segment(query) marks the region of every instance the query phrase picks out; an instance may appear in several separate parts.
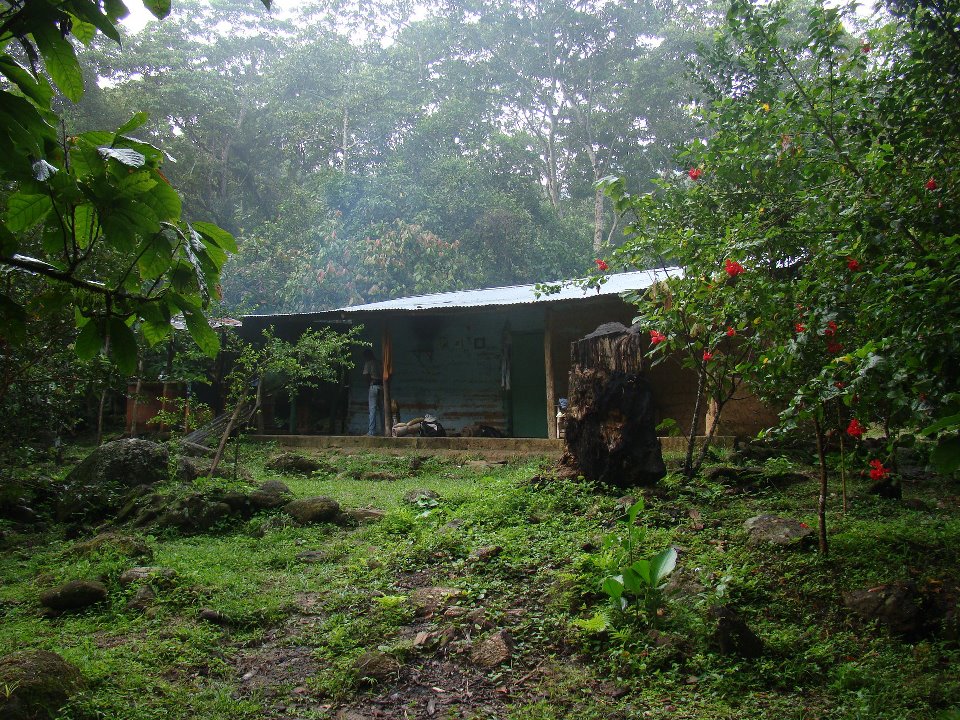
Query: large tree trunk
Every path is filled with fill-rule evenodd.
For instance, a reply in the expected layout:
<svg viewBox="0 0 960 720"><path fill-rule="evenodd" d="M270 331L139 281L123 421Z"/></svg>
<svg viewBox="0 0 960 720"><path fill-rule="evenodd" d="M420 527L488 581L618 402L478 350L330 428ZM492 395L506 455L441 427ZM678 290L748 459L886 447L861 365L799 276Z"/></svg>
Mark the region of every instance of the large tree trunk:
<svg viewBox="0 0 960 720"><path fill-rule="evenodd" d="M651 388L642 373L641 336L618 323L608 323L573 345L570 381L570 403L565 420L566 463L576 466L586 479L622 488L654 484L667 473L655 429L655 416Z"/></svg>

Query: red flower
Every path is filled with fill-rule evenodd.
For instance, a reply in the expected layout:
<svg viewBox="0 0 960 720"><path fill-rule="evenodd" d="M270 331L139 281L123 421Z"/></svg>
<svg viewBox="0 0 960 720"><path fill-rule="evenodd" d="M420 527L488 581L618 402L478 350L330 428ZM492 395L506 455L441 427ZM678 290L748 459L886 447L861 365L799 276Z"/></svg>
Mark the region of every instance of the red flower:
<svg viewBox="0 0 960 720"><path fill-rule="evenodd" d="M879 459L874 459L869 462L870 467L872 468L869 473L871 480L878 481L885 479L889 474L889 469L885 468Z"/></svg>
<svg viewBox="0 0 960 720"><path fill-rule="evenodd" d="M598 258L594 261L599 271L604 272L608 270L608 263L602 259Z"/></svg>
<svg viewBox="0 0 960 720"><path fill-rule="evenodd" d="M650 340L652 345L656 345L667 340L667 337L663 334L656 330L651 330L649 334L650 334Z"/></svg>
<svg viewBox="0 0 960 720"><path fill-rule="evenodd" d="M860 269L860 262L852 257L847 257L847 267L849 271L855 272Z"/></svg>
<svg viewBox="0 0 960 720"><path fill-rule="evenodd" d="M800 527L804 529L808 529L810 526L807 524L803 522L801 522L800 525Z"/></svg>
<svg viewBox="0 0 960 720"><path fill-rule="evenodd" d="M834 385L837 389L843 389L846 385L846 383L841 381L836 381L835 380Z"/></svg>
<svg viewBox="0 0 960 720"><path fill-rule="evenodd" d="M931 177L924 186L927 190L932 191L936 190L939 186L935 179Z"/></svg>
<svg viewBox="0 0 960 720"><path fill-rule="evenodd" d="M737 333L736 329L732 327L727 327L726 332L727 337L732 337L736 335Z"/></svg>
<svg viewBox="0 0 960 720"><path fill-rule="evenodd" d="M700 179L702 175L702 171L698 168L692 168L688 170L688 175L691 180L696 181Z"/></svg>
<svg viewBox="0 0 960 720"><path fill-rule="evenodd" d="M856 418L852 418L846 430L847 434L858 439L862 437L865 429Z"/></svg>
<svg viewBox="0 0 960 720"><path fill-rule="evenodd" d="M827 323L827 327L824 331L824 335L827 337L831 337L835 335L838 328L837 323L831 320Z"/></svg>
<svg viewBox="0 0 960 720"><path fill-rule="evenodd" d="M861 47L861 52L865 54L867 54L871 52L872 48L872 46L868 43L864 43Z"/></svg>
<svg viewBox="0 0 960 720"><path fill-rule="evenodd" d="M738 261L727 259L725 262L724 268L729 277L735 277L745 272L744 268Z"/></svg>
<svg viewBox="0 0 960 720"><path fill-rule="evenodd" d="M714 358L713 354L708 350L704 350L703 355L702 357L704 362L708 362Z"/></svg>
<svg viewBox="0 0 960 720"><path fill-rule="evenodd" d="M832 354L836 354L840 352L844 347L841 343L833 342L832 341L828 343L827 348L828 352Z"/></svg>
<svg viewBox="0 0 960 720"><path fill-rule="evenodd" d="M794 328L796 333L801 333L805 332L806 328L803 324L798 322L799 323L796 323Z"/></svg>

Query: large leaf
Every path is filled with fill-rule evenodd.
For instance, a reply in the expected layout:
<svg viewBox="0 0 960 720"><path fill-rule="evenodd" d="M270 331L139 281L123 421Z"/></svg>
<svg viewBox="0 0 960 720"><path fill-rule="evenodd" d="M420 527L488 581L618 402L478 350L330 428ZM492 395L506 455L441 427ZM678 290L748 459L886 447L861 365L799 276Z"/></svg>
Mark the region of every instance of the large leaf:
<svg viewBox="0 0 960 720"><path fill-rule="evenodd" d="M182 202L178 193L166 182L160 176L155 170L150 173L155 179L159 177L159 181L146 192L139 196L138 201L151 208L159 220L166 222L175 222L180 219L182 208Z"/></svg>
<svg viewBox="0 0 960 720"><path fill-rule="evenodd" d="M161 232L154 234L143 241L140 248L138 264L142 278L148 280L158 279L172 267L172 247L166 233Z"/></svg>
<svg viewBox="0 0 960 720"><path fill-rule="evenodd" d="M99 353L103 345L103 340L100 327L98 322L91 320L86 323L82 328L75 342L75 350L78 357L82 360L90 360Z"/></svg>
<svg viewBox="0 0 960 720"><path fill-rule="evenodd" d="M212 358L216 357L220 347L219 335L209 326L207 319L204 314L198 311L184 311L185 318L188 330L202 352Z"/></svg>
<svg viewBox="0 0 960 720"><path fill-rule="evenodd" d="M960 467L960 436L955 436L940 437L936 447L930 455L930 462L940 473L948 475L956 472Z"/></svg>
<svg viewBox="0 0 960 720"><path fill-rule="evenodd" d="M677 551L672 545L650 559L650 572L651 586L658 587L665 578L670 575L675 568L677 559Z"/></svg>
<svg viewBox="0 0 960 720"><path fill-rule="evenodd" d="M26 194L19 192L11 196L8 202L8 207L6 218L7 227L14 232L21 232L32 228L44 219L51 211L53 207L52 201L48 195L32 194Z"/></svg>
<svg viewBox="0 0 960 720"><path fill-rule="evenodd" d="M127 175L118 181L119 194L126 197L130 197L142 194L148 191L152 188L157 185L157 181L152 177L152 173L148 171L139 171Z"/></svg>
<svg viewBox="0 0 960 720"><path fill-rule="evenodd" d="M53 96L53 91L49 84L43 76L36 77L7 54L1 54L0 59L0 73L18 87L21 92L42 107L48 107Z"/></svg>
<svg viewBox="0 0 960 720"><path fill-rule="evenodd" d="M604 593L613 599L619 599L622 595L624 591L624 585L621 578L612 576L606 577L601 584L601 588Z"/></svg>
<svg viewBox="0 0 960 720"><path fill-rule="evenodd" d="M122 135L132 131L140 127L146 123L149 117L146 113L141 111L136 113L125 123L118 128L116 132L117 135Z"/></svg>
<svg viewBox="0 0 960 720"><path fill-rule="evenodd" d="M227 231L211 223L205 222L193 222L192 227L206 239L215 244L227 252L232 253L237 253L237 246L235 238Z"/></svg>
<svg viewBox="0 0 960 720"><path fill-rule="evenodd" d="M69 10L77 17L100 30L105 35L117 43L121 43L121 36L114 23L108 16L100 11L99 3L91 2L77 2L71 4ZM84 38L78 37L83 43Z"/></svg>
<svg viewBox="0 0 960 720"><path fill-rule="evenodd" d="M53 24L44 24L34 30L33 35L38 49L44 60L46 69L57 86L65 96L74 102L79 102L83 94L84 89L82 73L72 45Z"/></svg>
<svg viewBox="0 0 960 720"><path fill-rule="evenodd" d="M110 354L118 369L127 376L134 373L136 369L138 356L138 351L136 339L134 332L120 317L110 317L109 325Z"/></svg>
<svg viewBox="0 0 960 720"><path fill-rule="evenodd" d="M141 168L145 163L145 156L141 153L131 149L124 148L104 147L100 147L98 150L102 157L114 159L126 166L134 168Z"/></svg>
<svg viewBox="0 0 960 720"><path fill-rule="evenodd" d="M170 13L171 7L171 0L143 0L144 7L150 11L157 19L164 19Z"/></svg>
<svg viewBox="0 0 960 720"><path fill-rule="evenodd" d="M86 203L77 206L74 211L74 235L75 241L81 250L85 249L89 246L93 239L96 225L98 220L95 208L90 203Z"/></svg>
<svg viewBox="0 0 960 720"><path fill-rule="evenodd" d="M19 249L19 243L17 239L5 224L0 224L0 255L6 255L8 256L13 254Z"/></svg>

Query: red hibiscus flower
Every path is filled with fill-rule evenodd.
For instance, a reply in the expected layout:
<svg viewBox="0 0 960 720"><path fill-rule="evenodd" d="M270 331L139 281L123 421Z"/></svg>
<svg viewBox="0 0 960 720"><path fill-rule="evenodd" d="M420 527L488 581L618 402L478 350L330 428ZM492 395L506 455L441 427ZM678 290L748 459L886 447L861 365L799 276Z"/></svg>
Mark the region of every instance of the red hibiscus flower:
<svg viewBox="0 0 960 720"><path fill-rule="evenodd" d="M744 268L738 261L727 259L725 262L724 268L729 277L735 277L745 272Z"/></svg>
<svg viewBox="0 0 960 720"><path fill-rule="evenodd" d="M847 257L847 267L849 271L855 272L860 269L860 265L859 261L852 257Z"/></svg>
<svg viewBox="0 0 960 720"><path fill-rule="evenodd" d="M702 171L698 168L692 168L688 170L688 175L691 180L696 181L700 179L702 175Z"/></svg>
<svg viewBox="0 0 960 720"><path fill-rule="evenodd" d="M713 354L708 350L704 350L702 358L704 362L708 362L714 358Z"/></svg>
<svg viewBox="0 0 960 720"><path fill-rule="evenodd" d="M796 333L801 333L805 332L806 328L803 324L799 322L795 324L794 328Z"/></svg>
<svg viewBox="0 0 960 720"><path fill-rule="evenodd" d="M836 381L835 380L834 385L837 389L843 389L846 385L846 383L841 381Z"/></svg>
<svg viewBox="0 0 960 720"><path fill-rule="evenodd" d="M607 262L602 259L598 258L594 262L598 269L602 272L607 271L609 267Z"/></svg>
<svg viewBox="0 0 960 720"><path fill-rule="evenodd" d="M836 354L843 350L844 346L840 343L834 342L829 342L827 345L828 352L832 354Z"/></svg>
<svg viewBox="0 0 960 720"><path fill-rule="evenodd" d="M885 479L889 474L889 469L885 468L882 462L878 459L874 459L869 462L871 469L869 473L871 480L878 481Z"/></svg>
<svg viewBox="0 0 960 720"><path fill-rule="evenodd" d="M838 328L836 321L829 321L825 330L824 331L824 335L827 337L831 337L835 335Z"/></svg>
<svg viewBox="0 0 960 720"><path fill-rule="evenodd" d="M649 334L650 334L650 340L652 345L656 345L667 340L667 337L663 334L656 330L651 330Z"/></svg>
<svg viewBox="0 0 960 720"><path fill-rule="evenodd" d="M852 418L846 430L847 434L858 439L861 438L865 430L865 429L856 418Z"/></svg>
<svg viewBox="0 0 960 720"><path fill-rule="evenodd" d="M726 332L727 337L732 337L737 335L737 332L735 328L731 327L727 327Z"/></svg>
<svg viewBox="0 0 960 720"><path fill-rule="evenodd" d="M929 191L935 191L939 186L935 179L932 177L925 183L924 187Z"/></svg>

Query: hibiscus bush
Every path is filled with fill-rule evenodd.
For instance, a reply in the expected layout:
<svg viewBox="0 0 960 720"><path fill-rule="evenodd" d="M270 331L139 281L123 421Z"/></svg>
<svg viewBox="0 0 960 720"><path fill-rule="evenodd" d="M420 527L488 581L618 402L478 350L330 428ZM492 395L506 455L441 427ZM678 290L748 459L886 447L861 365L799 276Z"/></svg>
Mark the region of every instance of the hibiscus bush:
<svg viewBox="0 0 960 720"><path fill-rule="evenodd" d="M607 192L629 220L627 241L614 254L614 262L629 266L682 266L684 275L666 275L654 291L654 302L638 305L657 349L682 349L699 371L706 395L718 398L740 378L764 399L783 408L783 423L813 427L820 441L832 426L841 434L854 415L862 427L891 441L880 467L892 460L894 439L920 432L938 440L933 460L950 473L960 465L957 430L960 419L960 338L954 330L960 319L960 220L953 169L960 164L960 123L955 112L960 85L943 79L960 68L960 49L952 34L959 18L956 10L927 0L891 1L867 26L849 10L818 5L797 12L786 4L734 0L717 43L700 55L695 71L714 100L702 110L704 138L689 145L678 159L681 166L649 195L632 196L624 179L607 179Z"/></svg>

